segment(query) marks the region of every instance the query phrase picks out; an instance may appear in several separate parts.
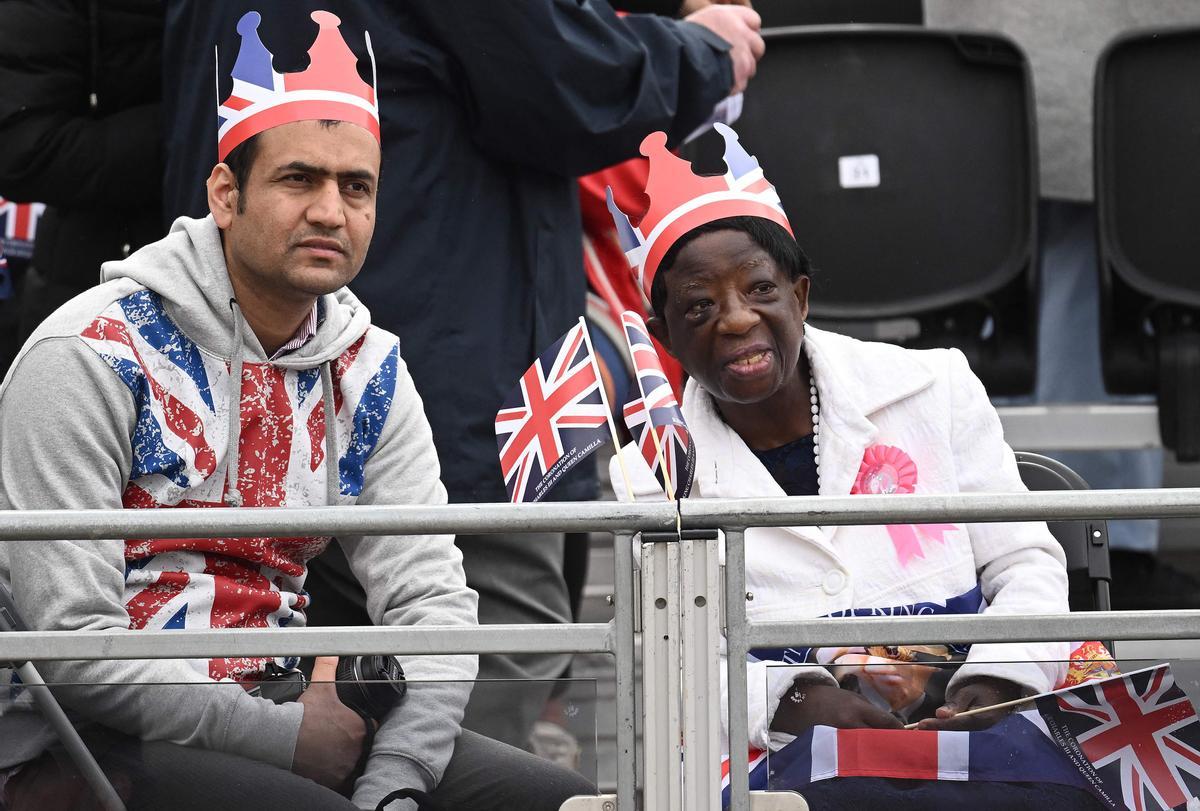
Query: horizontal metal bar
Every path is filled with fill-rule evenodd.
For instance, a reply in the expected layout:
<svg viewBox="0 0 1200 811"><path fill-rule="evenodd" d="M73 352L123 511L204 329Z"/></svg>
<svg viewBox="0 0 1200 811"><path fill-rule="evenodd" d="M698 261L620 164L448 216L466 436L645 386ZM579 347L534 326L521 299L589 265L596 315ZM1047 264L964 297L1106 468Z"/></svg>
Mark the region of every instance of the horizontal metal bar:
<svg viewBox="0 0 1200 811"><path fill-rule="evenodd" d="M616 530L625 528L660 530L675 529L676 511L673 504L663 501L627 504L616 502L561 502L526 504L467 504L432 506L367 506L221 509L187 508L148 510L68 510L0 511L0 540L102 539L117 538L182 538L202 536L241 537L291 537L301 535L473 534L516 532L559 532Z"/></svg>
<svg viewBox="0 0 1200 811"><path fill-rule="evenodd" d="M1002 616L990 615L895 616L858 618L826 618L785 622L751 622L749 632L750 648L775 647L802 644L809 647L920 644L969 641L973 643L1012 642L1075 641L1104 638L1120 640L1200 639L1200 610L1138 611L1080 612L1067 614Z"/></svg>
<svg viewBox="0 0 1200 811"><path fill-rule="evenodd" d="M338 627L275 629L187 629L122 633L104 633L84 631L15 632L0 634L0 661L85 660L340 655L378 654L415 655L470 653L611 653L613 649L611 623L562 625L408 626L394 627Z"/></svg>
<svg viewBox="0 0 1200 811"><path fill-rule="evenodd" d="M1162 444L1158 421L1158 407L1153 404L1080 404L1001 406L996 408L1003 427L1005 440L1013 449L1031 451L1130 449L1160 448Z"/></svg>
<svg viewBox="0 0 1200 811"><path fill-rule="evenodd" d="M466 653L580 653L613 651L611 623L564 625L495 625L479 626L327 627L321 628L142 631L135 633L102 633L83 631L19 632L0 634L0 660L45 660L207 658L221 656L353 655L385 652L404 655ZM1200 639L1200 610L1174 611L1125 611L1016 616L978 615L825 618L784 622L750 622L748 634L751 648L802 644L809 646L885 644L924 644L951 641L994 642L1069 641L1100 638L1121 640Z"/></svg>
<svg viewBox="0 0 1200 811"><path fill-rule="evenodd" d="M676 505L663 501L628 504L616 502L566 502L527 504L480 504L436 506L370 506L291 508L0 511L0 540L23 540L131 538L171 538L205 536L244 537L286 537L306 535L539 532L565 531L674 530ZM757 499L683 499L679 507L685 528L810 525L861 525L894 523L985 522L1023 520L1200 517L1200 488L937 495L808 497Z"/></svg>
<svg viewBox="0 0 1200 811"><path fill-rule="evenodd" d="M1005 493L974 493L947 495L896 495L779 498L771 499L685 499L680 502L682 525L688 528L741 526L824 526L952 522L964 523L1043 520L1200 517L1200 488L1166 488L1162 489Z"/></svg>

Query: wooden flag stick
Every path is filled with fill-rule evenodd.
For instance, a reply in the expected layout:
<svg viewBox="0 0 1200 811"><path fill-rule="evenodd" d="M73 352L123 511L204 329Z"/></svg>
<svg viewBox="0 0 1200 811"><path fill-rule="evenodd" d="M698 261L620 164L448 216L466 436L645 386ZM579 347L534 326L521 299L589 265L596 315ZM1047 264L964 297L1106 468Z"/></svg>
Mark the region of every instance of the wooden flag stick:
<svg viewBox="0 0 1200 811"><path fill-rule="evenodd" d="M1040 698L1070 691L1089 684L1098 684L1109 680L1125 678L1156 669L1163 665L1157 665L1122 674L1118 673L1102 678L1093 679L1068 687L1061 687L1057 689L1026 697L957 713L953 718L972 716L999 709L1003 709L1035 701ZM904 725L904 729L915 729L920 722ZM1116 660L1109 659L1096 661L1107 661L1111 663Z"/></svg>
<svg viewBox="0 0 1200 811"><path fill-rule="evenodd" d="M1043 693L996 704L977 708L957 713L953 717L953 719L981 714L995 710L1003 709L1031 702L1050 693ZM918 726L920 722L916 722L905 725L904 729L914 729Z"/></svg>
<svg viewBox="0 0 1200 811"><path fill-rule="evenodd" d="M597 379L600 394L616 455L625 485L627 497L630 502L636 501L628 471L621 450L621 446L615 428L603 381L590 337L585 318L581 316L579 322L587 348L589 357Z"/></svg>

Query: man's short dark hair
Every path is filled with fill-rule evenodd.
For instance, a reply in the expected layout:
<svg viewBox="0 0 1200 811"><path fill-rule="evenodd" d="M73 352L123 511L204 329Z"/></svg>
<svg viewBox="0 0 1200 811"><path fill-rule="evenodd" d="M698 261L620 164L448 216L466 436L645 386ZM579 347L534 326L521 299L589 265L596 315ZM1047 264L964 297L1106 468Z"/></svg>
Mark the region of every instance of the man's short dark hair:
<svg viewBox="0 0 1200 811"><path fill-rule="evenodd" d="M803 276L809 276L811 272L810 260L793 237L780 225L764 218L751 216L739 216L715 220L696 227L679 238L666 253L660 263L651 287L651 306L656 317L663 318L666 294L665 274L670 270L683 248L694 239L705 234L723 230L739 231L745 233L768 254L793 282Z"/></svg>
<svg viewBox="0 0 1200 811"><path fill-rule="evenodd" d="M230 151L224 161L234 175L235 185L239 192L237 204L237 210L239 214L245 212L245 187L259 150L259 137L260 133L251 136ZM318 121L322 126L328 129L344 123L338 120L324 119Z"/></svg>
<svg viewBox="0 0 1200 811"><path fill-rule="evenodd" d="M241 143L228 153L224 162L233 174L235 181L235 187L239 192L237 203L237 210L239 214L245 212L245 195L244 191L251 170L256 159L259 148L259 135L255 134Z"/></svg>

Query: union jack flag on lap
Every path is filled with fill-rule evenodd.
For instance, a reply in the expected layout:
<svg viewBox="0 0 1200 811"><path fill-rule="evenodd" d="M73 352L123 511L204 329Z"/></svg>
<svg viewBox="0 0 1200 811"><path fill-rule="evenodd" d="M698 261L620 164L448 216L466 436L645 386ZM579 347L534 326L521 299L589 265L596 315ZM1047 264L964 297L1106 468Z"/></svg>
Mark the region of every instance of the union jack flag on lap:
<svg viewBox="0 0 1200 811"><path fill-rule="evenodd" d="M596 363L584 322L581 318L579 323L541 355L523 375L498 412L495 421L500 461L510 500L515 503L541 500L564 474L610 438L609 413Z"/></svg>
<svg viewBox="0 0 1200 811"><path fill-rule="evenodd" d="M624 419L644 459L669 497L682 499L690 494L695 468L695 446L659 357L640 315L632 311L625 311L621 317L623 329L636 372L641 397L629 402L624 409Z"/></svg>
<svg viewBox="0 0 1200 811"><path fill-rule="evenodd" d="M1163 811L1195 807L1200 789L1200 725L1192 703L1175 682L1168 664L1127 674L1091 682L1037 697L1036 708L1012 714L988 729L976 731L943 731L812 728L776 752L750 751L750 789L800 790L810 783L832 778L862 776L951 781L974 781L980 784L970 797L982 807L988 807L989 782L1057 783L1088 790L1109 808L1125 811ZM729 803L727 762L724 766L723 804Z"/></svg>

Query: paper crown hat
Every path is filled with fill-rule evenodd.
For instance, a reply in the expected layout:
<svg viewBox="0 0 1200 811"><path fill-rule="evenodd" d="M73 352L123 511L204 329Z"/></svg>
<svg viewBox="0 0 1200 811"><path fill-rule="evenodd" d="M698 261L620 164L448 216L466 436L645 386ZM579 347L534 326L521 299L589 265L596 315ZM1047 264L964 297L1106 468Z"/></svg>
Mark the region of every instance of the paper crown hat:
<svg viewBox="0 0 1200 811"><path fill-rule="evenodd" d="M713 124L725 142L724 161L728 170L722 175L701 176L694 173L690 164L666 149L667 136L662 131L649 134L641 144L640 153L649 159L649 172L645 189L649 207L636 227L616 205L611 187L607 189L607 204L614 221L619 239L639 286L649 302L654 278L661 260L673 244L690 230L714 220L738 216L760 217L779 224L791 234L792 230L774 187L765 177L756 159L743 150L735 130L722 123Z"/></svg>
<svg viewBox="0 0 1200 811"><path fill-rule="evenodd" d="M236 28L242 41L232 70L233 88L228 98L218 104L218 160L223 161L234 148L249 138L275 126L305 120L334 120L352 123L367 129L378 141L380 137L379 113L376 89L362 80L357 71L357 59L339 32L340 18L327 11L314 11L310 16L319 26L318 34L308 51L311 63L303 71L281 74L272 69L272 56L257 33L261 15L252 10L241 17ZM371 58L373 84L375 80L375 62L369 35L364 32L367 50Z"/></svg>

